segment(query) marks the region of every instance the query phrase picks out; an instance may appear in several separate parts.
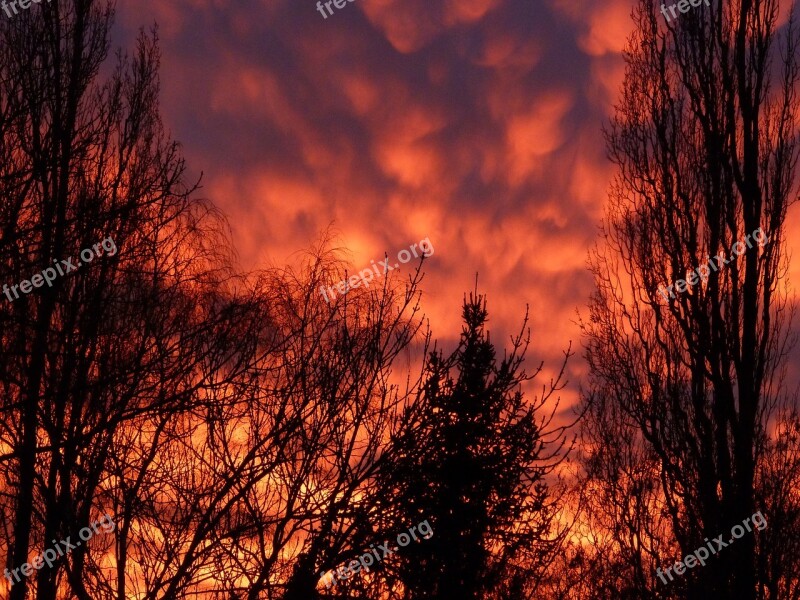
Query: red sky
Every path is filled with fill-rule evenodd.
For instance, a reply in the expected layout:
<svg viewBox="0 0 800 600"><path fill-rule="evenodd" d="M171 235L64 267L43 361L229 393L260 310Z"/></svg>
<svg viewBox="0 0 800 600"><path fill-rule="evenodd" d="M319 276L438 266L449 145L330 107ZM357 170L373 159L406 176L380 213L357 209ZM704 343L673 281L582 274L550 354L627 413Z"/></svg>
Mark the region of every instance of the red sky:
<svg viewBox="0 0 800 600"><path fill-rule="evenodd" d="M580 351L575 310L582 314L593 284L586 268L587 253L596 239L613 170L606 158L601 128L612 112L624 71L621 52L631 27L631 0L354 0L324 20L312 0L169 0L165 2L119 2L115 43L130 48L137 28L159 23L162 52L162 111L166 127L183 145L191 174L205 173L203 193L228 215L243 268L290 264L333 223L341 243L352 251L352 266L359 270L428 236L436 251L426 268L424 308L439 340L458 336L461 295L472 288L478 271L481 291L488 292L493 339L500 343L518 328L526 303L531 305L534 342L529 356L555 367L569 342ZM572 401L585 368L579 356L571 360L571 385L564 397ZM799 230L797 210L790 212L791 231ZM800 268L795 260L791 281L799 281Z"/></svg>

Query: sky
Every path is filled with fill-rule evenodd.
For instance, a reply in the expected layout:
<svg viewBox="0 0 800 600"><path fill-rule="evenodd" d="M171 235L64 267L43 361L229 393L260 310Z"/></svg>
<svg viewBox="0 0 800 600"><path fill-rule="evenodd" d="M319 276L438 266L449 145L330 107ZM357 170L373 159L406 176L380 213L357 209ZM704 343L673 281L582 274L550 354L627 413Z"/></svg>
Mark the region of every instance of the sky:
<svg viewBox="0 0 800 600"><path fill-rule="evenodd" d="M340 243L351 250L351 265L358 271L427 237L436 251L425 266L423 307L439 340L455 339L460 331L460 303L479 275L479 291L488 293L492 339L501 346L518 330L526 305L530 305L533 342L528 356L556 369L569 342L580 355L581 340L576 321L593 289L586 259L598 236L614 167L607 159L602 129L612 114L624 74L622 50L632 28L630 0L353 0L323 19L314 0L179 0L135 2L120 0L113 43L131 49L138 29L158 23L161 48L162 115L167 130L181 143L191 175L203 174L203 195L227 214L241 265L246 269L291 264L331 228ZM570 387L561 395L572 404L586 367L578 354L569 364ZM800 231L797 209L790 214L790 231ZM790 278L798 282L800 268L795 260Z"/></svg>

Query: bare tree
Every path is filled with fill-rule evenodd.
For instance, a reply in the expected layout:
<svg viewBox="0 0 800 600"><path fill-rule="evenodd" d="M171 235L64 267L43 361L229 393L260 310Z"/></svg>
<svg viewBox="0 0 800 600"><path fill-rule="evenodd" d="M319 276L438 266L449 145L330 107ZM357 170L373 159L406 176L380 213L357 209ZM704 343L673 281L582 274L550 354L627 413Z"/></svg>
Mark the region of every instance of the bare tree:
<svg viewBox="0 0 800 600"><path fill-rule="evenodd" d="M118 55L117 67L106 81L97 83L98 70L107 57L113 3L74 0L27 11L0 25L3 48L0 52L0 192L6 200L0 209L3 281L11 285L59 264L59 274L50 285L2 303L0 314L3 323L0 380L3 386L0 469L3 473L1 545L7 566L12 572L55 542L69 537L107 511L119 524L118 535L97 536L29 577L17 578L8 596L14 600L25 599L31 586L40 600L56 598L64 588L72 598L124 597L126 573L125 536L133 525L127 508L152 492L142 488L135 465L154 461L147 449L176 422L190 415L208 389L226 387L243 372L254 354L236 334L236 302L221 308L217 301L230 278L222 219L209 205L190 198L195 187L184 184L184 166L176 145L164 136L158 114L158 53L154 36L141 35L134 58ZM117 547L120 586L113 592L106 554ZM60 273L64 259L78 265L73 272Z"/></svg>
<svg viewBox="0 0 800 600"><path fill-rule="evenodd" d="M592 387L585 400L589 413L584 439L589 450L587 485L597 493L595 506L608 512L605 525L613 530L616 549L633 589L649 597L693 597L782 598L797 594L796 560L768 541L775 531L798 538L797 496L784 500L761 476L767 464L786 481L797 481L796 437L786 436L797 402L783 387L782 371L788 351L791 314L782 280L786 270L785 221L788 208L797 200L798 38L792 13L780 27L778 0L739 0L713 3L666 22L650 2L640 2L634 12L635 30L626 53L627 70L622 97L607 138L611 159L620 167L605 228L605 245L591 259L597 286L585 328ZM726 555L664 583L654 576L656 568L666 567L730 529L763 508L770 532L753 532L722 550Z"/></svg>
<svg viewBox="0 0 800 600"><path fill-rule="evenodd" d="M273 273L269 280L270 312L284 342L272 360L275 370L260 388L273 397L286 400L288 408L279 418L273 409L277 425L294 416L298 430L276 451L283 459L270 480L245 498L245 512L253 517L253 529L236 541L231 551L254 548L251 566L240 572L247 579L246 598L257 599L263 591L274 597L310 599L316 597L322 572L352 558L363 542L365 522L374 517L378 501L374 480L393 429L399 426L403 411L413 397L414 379L401 389L395 360L415 341L426 345L427 335L418 340L422 323L419 314L419 267L404 286L388 278L379 290L353 290L330 305L320 296L319 287L341 276L338 263L319 250L300 272Z"/></svg>

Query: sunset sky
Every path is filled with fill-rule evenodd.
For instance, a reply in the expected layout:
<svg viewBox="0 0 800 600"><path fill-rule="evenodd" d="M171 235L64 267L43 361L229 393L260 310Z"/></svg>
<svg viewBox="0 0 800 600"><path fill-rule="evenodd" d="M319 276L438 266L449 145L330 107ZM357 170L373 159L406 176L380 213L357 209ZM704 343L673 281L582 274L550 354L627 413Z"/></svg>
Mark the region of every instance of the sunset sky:
<svg viewBox="0 0 800 600"><path fill-rule="evenodd" d="M530 304L534 342L529 356L555 367L570 341L580 353L576 310L583 314L593 284L586 268L587 251L595 244L613 170L605 155L602 127L611 116L625 70L621 53L631 28L631 0L354 0L324 20L313 0L170 0L166 2L119 2L115 44L131 49L138 28L158 23L162 52L162 110L165 126L183 146L191 174L205 174L202 194L227 214L243 269L290 264L332 224L341 244L352 250L352 266L359 270L428 236L436 252L426 266L423 309L430 316L435 338L452 340L460 331L460 301L479 272L480 291L488 292L493 340L504 344ZM562 395L573 402L586 367L578 356L570 364L570 388ZM797 209L789 214L790 231L799 231ZM791 281L800 278L795 260Z"/></svg>

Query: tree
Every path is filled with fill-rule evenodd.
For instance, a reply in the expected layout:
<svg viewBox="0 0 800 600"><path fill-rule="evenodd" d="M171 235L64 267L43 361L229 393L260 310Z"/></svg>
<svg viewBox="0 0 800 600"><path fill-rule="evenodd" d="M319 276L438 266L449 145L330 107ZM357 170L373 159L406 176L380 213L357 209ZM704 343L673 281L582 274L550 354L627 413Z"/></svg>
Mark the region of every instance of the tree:
<svg viewBox="0 0 800 600"><path fill-rule="evenodd" d="M495 349L485 328L488 317L485 298L475 293L463 305L464 326L458 347L448 358L438 349L429 354L418 400L410 408L410 426L397 433L389 450L391 457L380 474L382 496L388 500L382 513L395 529L390 538L427 519L434 532L430 539L399 548L395 567L386 566L389 575L402 583L406 598L531 598L537 581L566 533L554 520L559 498L545 481L562 459L565 440L561 426L548 429L558 402L548 416L540 414L545 404L563 385L562 380L566 359L558 376L534 402L527 401L520 387L537 376L542 365L530 376L521 368L530 339L521 333L513 341L513 349L498 364ZM388 536L389 526L380 529Z"/></svg>
<svg viewBox="0 0 800 600"><path fill-rule="evenodd" d="M165 421L191 409L197 388L204 384L200 366L217 370L230 361L225 311L214 314L195 308L198 298L209 297L228 278L218 216L208 205L190 198L194 188L183 181L184 165L175 144L164 136L157 110L157 50L154 37L141 36L134 59L118 56L117 68L104 83L96 83L98 71L107 54L113 4L78 0L26 11L1 25L0 94L0 176L3 282L21 282L67 259L78 265L76 272L59 273L51 284L0 306L3 328L0 364L2 431L3 519L13 524L3 529L2 542L7 567L12 571L27 562L30 555L70 536L107 511L118 520L123 534L131 524L115 512L119 496L109 492L109 465L130 453L130 433L137 430L146 437L150 419ZM55 564L15 583L8 596L13 600L25 599L31 586L40 600L57 597L59 586L68 588L72 598L99 597L90 591L107 585L109 572L103 557L114 545L114 535L100 536L56 559ZM84 257L101 239L104 256Z"/></svg>
<svg viewBox="0 0 800 600"><path fill-rule="evenodd" d="M604 232L605 244L591 259L597 289L590 303L590 320L584 324L591 385L585 400L588 486L597 493L595 507L604 507L628 576L642 593L688 597L762 598L778 587L797 590L796 562L765 542L768 534L755 531L725 549L726 554L666 585L654 577L656 568L670 565L763 508L771 531L782 529L798 536L797 496L788 501L794 508L777 510L779 498L769 492L761 475L770 446L785 444L789 438L776 438L797 409L796 399L784 393L781 374L790 343L786 290L780 286L786 265L785 220L788 208L797 200L798 38L792 13L781 28L777 0L743 0L702 7L666 23L650 2L640 2L633 15L637 26L625 54L627 67L623 93L607 137L610 156L619 168ZM790 481L798 481L796 460L771 465Z"/></svg>
<svg viewBox="0 0 800 600"><path fill-rule="evenodd" d="M248 514L252 514L252 527L227 550L232 554L248 553L249 561L233 566L232 574L251 580L246 597L256 599L265 590L286 599L308 600L317 597L321 573L360 554L364 539L363 516L374 514L378 498L373 480L386 455L387 441L413 396L391 380L395 361L416 340L427 346L427 334L420 339L419 294L417 287L421 277L421 263L403 286L389 277L378 290L352 290L329 305L318 292L321 285L329 286L341 277L342 262L318 248L299 274L289 271L268 273L270 315L279 329L280 349L271 359L270 377L258 386L269 397L286 398L289 411L264 410L264 418L276 428L290 415L296 415L297 432L271 450L285 457L281 467L246 497Z"/></svg>

